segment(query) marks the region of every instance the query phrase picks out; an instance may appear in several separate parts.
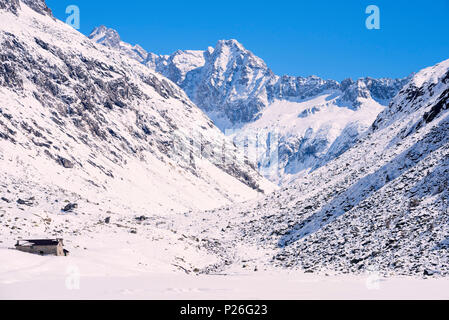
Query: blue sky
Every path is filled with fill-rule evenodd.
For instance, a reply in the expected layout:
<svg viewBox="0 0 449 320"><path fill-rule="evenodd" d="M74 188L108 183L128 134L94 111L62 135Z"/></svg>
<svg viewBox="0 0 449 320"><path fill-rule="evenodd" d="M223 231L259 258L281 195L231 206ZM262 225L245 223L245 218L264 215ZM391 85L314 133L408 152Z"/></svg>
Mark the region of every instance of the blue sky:
<svg viewBox="0 0 449 320"><path fill-rule="evenodd" d="M169 0L124 1L86 0L46 0L56 17L65 21L67 16L65 10L68 5L78 5L81 15L81 32L88 35L94 27L102 24L115 29L120 33L122 40L134 44L138 43L145 49L158 54L169 54L178 49L204 49L215 44L220 39L237 39L248 49L263 59L276 74L300 76L316 75L330 79L341 80L347 77L357 78L365 76L380 77L403 77L422 68L449 58L449 0L432 0L422 1L390 0L300 1L273 1L233 0L221 1ZM365 26L365 21L368 16L365 12L366 7L373 4L380 8L380 30L368 30Z"/></svg>

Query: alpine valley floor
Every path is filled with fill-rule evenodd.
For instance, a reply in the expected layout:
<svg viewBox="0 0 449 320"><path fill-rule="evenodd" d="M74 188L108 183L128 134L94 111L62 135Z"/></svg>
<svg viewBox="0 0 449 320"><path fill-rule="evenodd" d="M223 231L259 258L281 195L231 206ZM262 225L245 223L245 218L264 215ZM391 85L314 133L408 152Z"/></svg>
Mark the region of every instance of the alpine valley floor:
<svg viewBox="0 0 449 320"><path fill-rule="evenodd" d="M340 129L347 128L346 120L334 133L332 157L312 163L307 172L278 187L258 173L257 166L240 156L239 150L175 82L120 52L94 42L53 17L43 0L0 0L0 299L28 298L33 299L348 299L449 299L449 59L417 72L403 84L393 86L391 101L385 106L368 103L366 107L373 112L368 119L364 108L360 108L364 129L359 132L357 123L339 140ZM320 106L305 105L290 114L280 104L254 125L257 131L282 119L287 137L292 132L286 124L304 124L297 114L314 119L329 111L340 119L343 111L353 121L353 114L330 95L315 100ZM32 255L13 250L17 239L64 238L64 247L71 253L66 257ZM307 156L320 144L328 147L329 140L317 135L305 149ZM359 92L368 97L364 82L360 82L347 94ZM297 102L289 104L292 109L300 107Z"/></svg>
<svg viewBox="0 0 449 320"><path fill-rule="evenodd" d="M106 256L98 257L94 249L65 258L43 257L2 249L0 253L0 260L8 262L0 266L0 299L167 299L191 300L202 299L382 299L449 299L449 278L433 279L420 279L408 277L383 278L374 272L362 276L340 275L329 276L309 274L301 272L273 271L250 272L238 271L220 275L188 275L181 272L154 271L144 271L123 262L130 256L125 253L121 256ZM128 253L139 249L129 244ZM79 271L79 281L75 279Z"/></svg>

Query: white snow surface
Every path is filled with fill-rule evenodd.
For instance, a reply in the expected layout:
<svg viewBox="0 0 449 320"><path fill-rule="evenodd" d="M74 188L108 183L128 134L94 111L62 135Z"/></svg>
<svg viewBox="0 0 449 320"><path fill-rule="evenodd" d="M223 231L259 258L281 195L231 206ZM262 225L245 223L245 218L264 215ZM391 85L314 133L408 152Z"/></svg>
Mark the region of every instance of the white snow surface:
<svg viewBox="0 0 449 320"><path fill-rule="evenodd" d="M386 278L373 273L362 276L338 276L305 274L301 272L262 272L252 273L244 272L220 275L201 275L195 276L179 273L151 270L143 263L135 267L124 263L125 259L117 259L117 255L105 251L105 247L89 248L95 252L95 260L90 253L83 253L78 256L59 258L33 256L23 253L0 249L1 261L15 262L0 266L0 299L53 299L57 300L74 299L92 300L103 299L166 299L185 300L234 299L249 300L268 299L272 300L289 299L418 299L448 299L449 279L416 279L408 277ZM141 261L154 263L155 258L150 250L146 256L141 255ZM131 243L125 243L129 251L139 250L139 246ZM125 253L121 257L131 257L134 263L136 257Z"/></svg>
<svg viewBox="0 0 449 320"><path fill-rule="evenodd" d="M39 14L23 5L18 17L8 12L1 12L0 35L3 42L20 41L23 51L13 50L22 59L35 59L35 65L11 64L20 74L17 78L19 88L0 86L2 129L8 137L0 141L2 173L17 184L27 182L54 186L90 199L101 198L106 202L126 203L135 208L131 211L149 210L160 213L172 210L206 209L256 197L264 189L269 192L273 187L240 159L231 164L221 162L220 151L225 148L227 157L232 160L236 152L231 143L185 95L175 84L128 58L91 42L85 37L61 22ZM61 158L69 160L74 168L66 168L57 163ZM44 78L54 71L53 78L62 77L56 80ZM3 184L2 191L13 186ZM48 91L41 89L42 83Z"/></svg>
<svg viewBox="0 0 449 320"><path fill-rule="evenodd" d="M278 153L275 159L278 163L263 172L265 176L281 185L290 183L299 177L306 175L312 169L324 164L352 146L361 133L365 132L385 107L372 99L360 99L362 105L356 109L349 108L339 105L338 100L340 96L339 92L331 92L303 101L290 101L280 100L276 101L263 110L257 120L244 125L240 128L226 131L238 145L243 145L247 141L252 141L251 145L258 145L252 148L252 157L248 158L255 163L265 163L273 159L273 155L266 151L270 149L267 145L266 132L276 135L275 141L278 146Z"/></svg>
<svg viewBox="0 0 449 320"><path fill-rule="evenodd" d="M223 225L227 233L232 231L248 245L252 244L274 249L275 256L269 261L274 265L290 269L299 269L314 273L322 273L332 270L338 273L362 274L372 269L384 275L445 276L449 273L448 237L449 197L448 189L449 173L449 106L449 65L446 61L437 65L430 74L427 68L415 76L422 85L418 88L414 84L405 87L393 100L389 107L379 115L371 127L351 148L320 168L269 195L263 200L254 200L227 210L214 210L214 215L229 216L229 211L238 213L241 219ZM258 258L254 258L254 263L260 263Z"/></svg>
<svg viewBox="0 0 449 320"><path fill-rule="evenodd" d="M409 79L362 78L355 81L348 79L339 82L332 80L325 80L315 76L304 77L282 76L275 75L264 62L235 39L218 41L215 47L202 51L180 50L171 55L158 56L149 52L147 60L136 59L144 64L167 77L180 86L192 100L207 114L217 127L232 137L235 143L244 145L244 140L252 141L258 148L251 160L254 166L259 168L261 173L272 181L282 186L331 160L345 151L354 144L394 96ZM108 40L119 37L117 31L102 26L100 37L96 28L89 37L94 41L115 49L130 57L136 58L121 42ZM275 135L277 150L268 147L264 137L268 134ZM277 159L271 159L273 153L277 154Z"/></svg>
<svg viewBox="0 0 449 320"><path fill-rule="evenodd" d="M449 160L449 117L447 103L449 68L447 61L417 74L365 132L348 150L275 192L267 193L272 186L241 161L229 166L216 164L212 155L194 155L195 168L189 158L172 158L167 138L169 133L178 132L184 149L189 149L189 137L200 134L218 150L226 138L175 84L135 61L94 43L62 23L23 6L18 16L0 10L0 42L4 54L11 54L7 68L1 69L0 105L0 298L62 299L135 298L207 299L394 298L448 298L449 250L448 192ZM329 92L309 100L275 104L253 124L263 128L277 121L287 137L291 129L281 124L289 119L299 126L308 121L319 130L332 119L319 116L321 106L346 120L330 126L330 132L343 129L350 137L359 127L349 127L345 121L353 117L368 124L368 115L343 107ZM17 239L44 238L62 237L70 255L66 257L32 255L12 250ZM69 203L77 203L77 207L67 212L60 210ZM382 106L370 102L374 115ZM266 196L248 186L265 190ZM306 117L296 119L305 110Z"/></svg>

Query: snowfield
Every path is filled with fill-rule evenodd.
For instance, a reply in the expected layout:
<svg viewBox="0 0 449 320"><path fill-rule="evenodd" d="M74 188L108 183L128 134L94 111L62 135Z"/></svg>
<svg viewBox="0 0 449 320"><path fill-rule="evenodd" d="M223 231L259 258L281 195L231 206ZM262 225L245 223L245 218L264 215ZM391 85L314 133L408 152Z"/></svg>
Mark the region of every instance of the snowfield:
<svg viewBox="0 0 449 320"><path fill-rule="evenodd" d="M302 101L275 101L262 112L257 120L244 125L240 128L225 131L239 146L247 143L251 146L248 158L255 163L261 163L263 175L280 185L286 185L290 182L309 173L311 169L322 166L351 147L362 133L366 131L380 113L385 107L372 99L360 99L362 104L359 108L353 109L340 106L338 100L341 94L337 91L330 91L316 97ZM270 146L266 137L269 134L276 136L275 146ZM269 153L274 147L278 150L276 157ZM274 160L278 163L274 166L263 165Z"/></svg>
<svg viewBox="0 0 449 320"><path fill-rule="evenodd" d="M354 81L349 78L340 82L322 79L316 76L300 77L275 75L262 60L236 40L219 40L214 48L210 47L204 51L178 50L170 56L161 56L148 52L138 56L131 50L133 46L122 41L116 30L102 26L94 29L89 37L93 41L113 49L140 62L178 84L195 104L203 110L220 130L233 138L234 142L239 145L244 145L246 141L258 147L250 156L250 161L260 168L263 175L279 185L286 184L333 159L351 147L366 130L390 101L411 78L391 79L387 78L375 79L368 77ZM269 146L266 137L269 134L276 136L275 143ZM272 153L276 153L275 160Z"/></svg>
<svg viewBox="0 0 449 320"><path fill-rule="evenodd" d="M0 299L93 299L177 299L181 300L230 299L254 300L265 299L275 300L288 299L449 299L449 279L419 279L407 277L384 278L374 272L359 276L344 275L336 276L317 275L289 271L234 272L218 275L188 275L181 272L171 272L157 267L157 257L153 256L147 242L145 247L150 253L146 255L141 255L139 260L149 262L145 267L130 263L127 259L137 262L133 250L142 253L140 245L127 244L125 252L119 256L113 253L113 247L105 255L103 246L93 246L83 253L68 257L40 257L5 249L0 249L0 261L15 261L0 266Z"/></svg>
<svg viewBox="0 0 449 320"><path fill-rule="evenodd" d="M392 79L349 81L339 84L314 77L294 79L313 91L313 96L273 102L253 121L237 129L242 131L262 131L276 125L286 142L289 166L283 167L289 175L279 189L260 175L248 155L243 158L235 144L218 129L177 84L144 66L140 60L95 43L51 16L43 0L26 0L30 7L16 0L0 0L0 299L397 299L449 299L449 59L419 72L404 86ZM215 67L223 71L215 81L225 81L222 76L236 73L226 67L242 58L253 67L258 80L267 71L263 62L253 55L239 55L245 49L235 41L219 42L219 50L208 49ZM63 238L69 257L31 255L12 249L20 238ZM184 79L202 62L199 52L179 53L170 59L181 68L180 77ZM142 48L121 43L113 33L106 41L117 44L129 53L144 55ZM378 98L399 91L387 106L367 95L368 85Z"/></svg>
<svg viewBox="0 0 449 320"><path fill-rule="evenodd" d="M8 174L33 182L56 186L91 197L100 193L101 197L115 199L122 203L134 203L136 208L150 207L157 212L174 210L205 209L253 198L264 191L270 192L274 187L238 157L234 146L186 96L176 85L133 60L91 42L87 38L63 23L40 14L23 5L18 17L8 12L1 12L0 35L6 58L3 84L0 88L1 105L0 110L2 137L0 144L2 166ZM222 152L228 159L222 161Z"/></svg>

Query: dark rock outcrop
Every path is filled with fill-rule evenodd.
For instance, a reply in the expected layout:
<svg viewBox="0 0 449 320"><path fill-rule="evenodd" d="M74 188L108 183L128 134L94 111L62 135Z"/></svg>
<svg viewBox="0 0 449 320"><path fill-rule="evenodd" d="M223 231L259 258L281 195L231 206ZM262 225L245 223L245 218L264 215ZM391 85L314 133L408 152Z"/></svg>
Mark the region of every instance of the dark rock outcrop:
<svg viewBox="0 0 449 320"><path fill-rule="evenodd" d="M0 0L0 9L9 11L15 14L17 14L19 9L20 9L20 4L19 0Z"/></svg>
<svg viewBox="0 0 449 320"><path fill-rule="evenodd" d="M23 4L24 3L32 9L37 12L41 14L46 15L52 16L52 12L47 6L45 0L22 0Z"/></svg>
<svg viewBox="0 0 449 320"><path fill-rule="evenodd" d="M78 208L78 204L74 203L68 203L65 207L61 209L64 212L71 212L75 209Z"/></svg>

